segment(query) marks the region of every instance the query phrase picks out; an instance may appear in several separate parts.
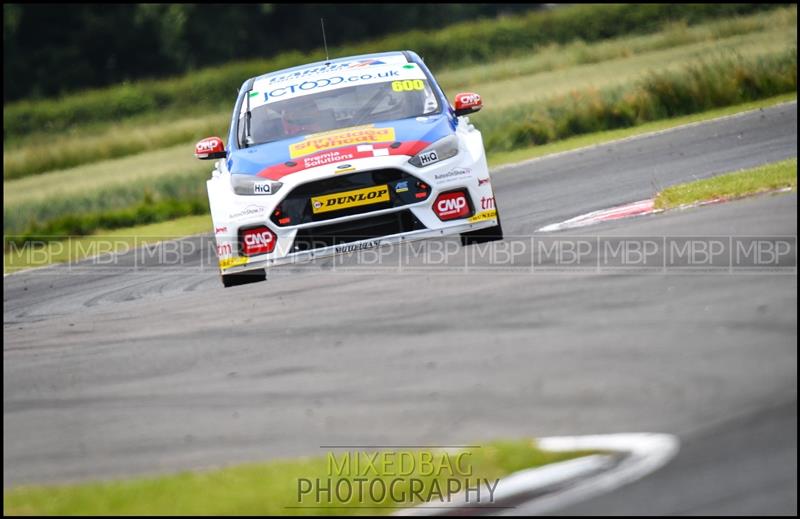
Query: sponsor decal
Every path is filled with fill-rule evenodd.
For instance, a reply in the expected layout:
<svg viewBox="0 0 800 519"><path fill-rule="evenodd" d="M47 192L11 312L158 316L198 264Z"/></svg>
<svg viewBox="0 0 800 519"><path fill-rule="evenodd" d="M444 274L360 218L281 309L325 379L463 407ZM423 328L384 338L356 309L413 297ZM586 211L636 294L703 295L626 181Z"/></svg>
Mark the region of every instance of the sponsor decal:
<svg viewBox="0 0 800 519"><path fill-rule="evenodd" d="M468 223L473 223L486 220L493 219L497 219L497 212L495 209L480 212L468 219Z"/></svg>
<svg viewBox="0 0 800 519"><path fill-rule="evenodd" d="M356 170L356 168L351 166L348 164L342 166L338 166L334 172L336 174L347 173L352 172Z"/></svg>
<svg viewBox="0 0 800 519"><path fill-rule="evenodd" d="M301 82L277 88L263 92L263 96L259 105L312 93L316 90L321 89L329 90L337 88L341 88L341 83L356 83L361 82L366 84L379 82L381 80L400 77L401 73L395 70L391 70L372 74L372 73L349 75L345 75L308 79Z"/></svg>
<svg viewBox="0 0 800 519"><path fill-rule="evenodd" d="M209 137L198 142L195 147L195 155L200 158L208 158L208 154L215 153L224 152L224 142L218 137Z"/></svg>
<svg viewBox="0 0 800 519"><path fill-rule="evenodd" d="M466 217L469 213L469 208L467 200L463 192L459 192L440 195L435 202L435 210L440 219L446 220Z"/></svg>
<svg viewBox="0 0 800 519"><path fill-rule="evenodd" d="M389 65L397 65L407 62L404 56L387 56L380 59L364 59L350 62L334 63L312 67L289 73L269 77L269 84L274 84L297 79L340 71L344 71L357 68L367 68L372 66ZM407 64L402 68L415 68L414 64Z"/></svg>
<svg viewBox="0 0 800 519"><path fill-rule="evenodd" d="M226 226L222 226L224 227L215 227L215 234L226 233L228 230Z"/></svg>
<svg viewBox="0 0 800 519"><path fill-rule="evenodd" d="M244 257L231 257L227 258L220 259L219 264L220 269L224 270L235 266L244 265L248 263L248 258Z"/></svg>
<svg viewBox="0 0 800 519"><path fill-rule="evenodd" d="M459 96L459 100L462 104L469 105L473 105L481 102L481 98L479 94L471 93L466 94L462 94Z"/></svg>
<svg viewBox="0 0 800 519"><path fill-rule="evenodd" d="M349 146L333 151L325 151L303 158L299 164L294 162L284 162L267 167L258 173L258 177L279 180L285 176L310 168L342 161L348 161L361 158L372 158L378 156L401 155L414 156L431 143L426 141L405 141L392 143L362 144Z"/></svg>
<svg viewBox="0 0 800 519"><path fill-rule="evenodd" d="M216 253L218 258L224 258L232 255L232 248L230 243L224 243L226 244L216 245Z"/></svg>
<svg viewBox="0 0 800 519"><path fill-rule="evenodd" d="M425 85L422 80L416 79L418 80L412 80L392 81L391 86L392 90L396 92L415 91L423 90Z"/></svg>
<svg viewBox="0 0 800 519"><path fill-rule="evenodd" d="M311 199L312 205L312 210L315 214L343 209L389 201L390 199L388 185L382 185L373 187L315 197Z"/></svg>
<svg viewBox="0 0 800 519"><path fill-rule="evenodd" d="M481 200L481 209L494 209L495 207L495 201L494 197L482 197Z"/></svg>
<svg viewBox="0 0 800 519"><path fill-rule="evenodd" d="M391 142L395 140L395 131L393 127L385 128L378 128L371 126L357 127L342 131L338 131L312 135L302 141L289 146L290 154L291 158L296 158L326 150L346 146L370 143Z"/></svg>
<svg viewBox="0 0 800 519"><path fill-rule="evenodd" d="M361 250L370 249L376 247L380 244L380 240L373 240L371 241L354 244L343 245L335 247L335 253L344 253L357 251Z"/></svg>
<svg viewBox="0 0 800 519"><path fill-rule="evenodd" d="M268 253L274 249L276 237L275 234L265 227L261 227L256 229L252 229L244 231L243 239L244 245L243 252L249 256Z"/></svg>
<svg viewBox="0 0 800 519"><path fill-rule="evenodd" d="M333 163L354 158L354 154L338 151L334 151L330 152L326 152L310 157L303 158L303 169L306 169Z"/></svg>
<svg viewBox="0 0 800 519"><path fill-rule="evenodd" d="M250 107L254 108L264 104L314 93L346 87L358 84L372 84L393 81L419 81L423 82L427 79L423 71L415 64L408 64L401 55L398 59L363 60L312 67L297 71L261 76L255 81L253 89L260 94L252 98ZM417 88L413 85L409 85L413 89Z"/></svg>
<svg viewBox="0 0 800 519"><path fill-rule="evenodd" d="M256 182L253 186L254 194L272 194L272 182Z"/></svg>
<svg viewBox="0 0 800 519"><path fill-rule="evenodd" d="M232 219L250 216L262 215L265 211L265 207L260 206L251 205L246 207L237 213L229 214L229 218Z"/></svg>
<svg viewBox="0 0 800 519"><path fill-rule="evenodd" d="M421 166L425 166L436 162L439 160L438 155L434 149L432 151L425 153L419 155L420 163Z"/></svg>
<svg viewBox="0 0 800 519"><path fill-rule="evenodd" d="M478 178L478 185L479 187L484 185L490 183L490 177L485 177L487 178Z"/></svg>
<svg viewBox="0 0 800 519"><path fill-rule="evenodd" d="M465 176L470 175L471 171L469 168L456 168L445 173L435 174L434 179L437 184L448 182L452 180L459 180Z"/></svg>
<svg viewBox="0 0 800 519"><path fill-rule="evenodd" d="M402 182L398 182L395 186L395 192L398 193L406 192L409 190L408 187L408 181L400 181Z"/></svg>

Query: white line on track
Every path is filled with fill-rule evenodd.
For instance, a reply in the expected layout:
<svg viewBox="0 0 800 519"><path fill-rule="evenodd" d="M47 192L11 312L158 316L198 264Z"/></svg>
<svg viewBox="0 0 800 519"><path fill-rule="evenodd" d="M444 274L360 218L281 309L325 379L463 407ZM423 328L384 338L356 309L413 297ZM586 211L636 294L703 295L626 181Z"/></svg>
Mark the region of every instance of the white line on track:
<svg viewBox="0 0 800 519"><path fill-rule="evenodd" d="M592 212L577 216L562 222L548 225L538 229L537 232L549 232L580 227L595 224L600 222L620 219L635 216L639 216L657 213L663 211L659 209L654 209L654 199L648 199L632 203Z"/></svg>
<svg viewBox="0 0 800 519"><path fill-rule="evenodd" d="M672 435L653 433L621 433L601 435L548 437L537 440L537 446L544 450L555 451L593 450L608 451L615 454L593 455L516 472L500 480L495 490L491 506L515 505L522 502L520 510L515 507L504 511L499 515L514 515L522 512L527 515L547 514L585 500L611 491L642 478L665 465L675 456L679 449L679 440ZM465 496L454 496L450 503L429 503L398 511L392 515L413 516L458 515L481 512L481 508L464 506ZM484 511L497 513L497 508Z"/></svg>

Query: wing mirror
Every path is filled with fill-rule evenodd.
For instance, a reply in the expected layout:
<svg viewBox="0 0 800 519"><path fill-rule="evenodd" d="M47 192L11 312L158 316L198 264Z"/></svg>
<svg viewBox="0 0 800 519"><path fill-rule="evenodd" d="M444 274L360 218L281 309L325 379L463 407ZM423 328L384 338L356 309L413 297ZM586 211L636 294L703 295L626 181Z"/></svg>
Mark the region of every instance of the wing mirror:
<svg viewBox="0 0 800 519"><path fill-rule="evenodd" d="M218 137L210 137L200 140L196 145L194 154L197 159L205 160L222 158L226 157L226 153L222 139Z"/></svg>
<svg viewBox="0 0 800 519"><path fill-rule="evenodd" d="M481 96L476 93L460 93L455 96L455 112L456 116L462 116L479 111L482 107L482 103Z"/></svg>

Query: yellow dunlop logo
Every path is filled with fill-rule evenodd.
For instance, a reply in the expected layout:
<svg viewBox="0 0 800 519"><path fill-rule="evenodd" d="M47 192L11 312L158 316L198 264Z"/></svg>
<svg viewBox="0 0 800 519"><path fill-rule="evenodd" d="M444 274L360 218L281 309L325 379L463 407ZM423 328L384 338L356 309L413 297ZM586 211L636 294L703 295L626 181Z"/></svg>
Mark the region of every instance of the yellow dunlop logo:
<svg viewBox="0 0 800 519"><path fill-rule="evenodd" d="M475 215L468 219L468 223L472 223L496 218L497 212L496 210L488 210L479 213Z"/></svg>
<svg viewBox="0 0 800 519"><path fill-rule="evenodd" d="M291 159L315 153L321 151L351 145L385 142L393 142L395 139L395 132L394 128L376 128L372 126L366 126L353 128L346 130L313 135L300 142L293 144L289 146Z"/></svg>
<svg viewBox="0 0 800 519"><path fill-rule="evenodd" d="M247 264L249 259L245 257L230 257L228 258L224 258L219 260L219 265L220 269L224 270L235 266Z"/></svg>
<svg viewBox="0 0 800 519"><path fill-rule="evenodd" d="M389 201L389 190L387 185L373 187L311 198L312 210L315 214L359 206L372 204Z"/></svg>

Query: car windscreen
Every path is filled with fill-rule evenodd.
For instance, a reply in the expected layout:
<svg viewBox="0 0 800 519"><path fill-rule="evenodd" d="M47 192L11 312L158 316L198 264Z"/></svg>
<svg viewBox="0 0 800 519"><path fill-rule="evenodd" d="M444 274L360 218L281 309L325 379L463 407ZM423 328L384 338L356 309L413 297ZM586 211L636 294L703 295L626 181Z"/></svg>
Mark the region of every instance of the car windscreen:
<svg viewBox="0 0 800 519"><path fill-rule="evenodd" d="M428 115L440 111L439 102L427 80L419 79L406 79L349 86L272 102L251 108L249 130L250 134L249 145L256 145L297 136L392 120ZM243 103L238 129L240 146L244 146L247 125L245 121L247 105Z"/></svg>

